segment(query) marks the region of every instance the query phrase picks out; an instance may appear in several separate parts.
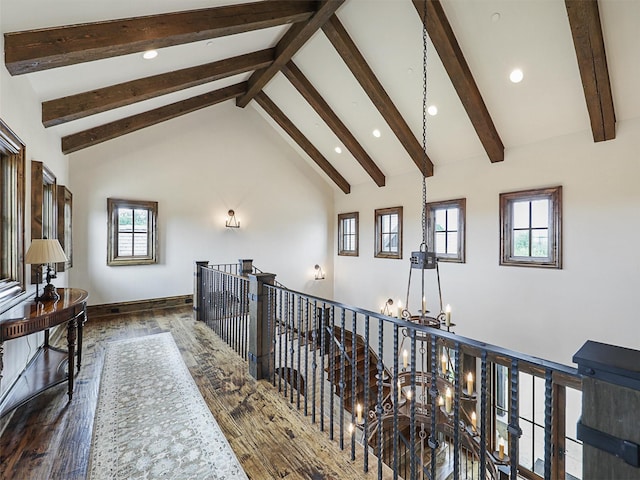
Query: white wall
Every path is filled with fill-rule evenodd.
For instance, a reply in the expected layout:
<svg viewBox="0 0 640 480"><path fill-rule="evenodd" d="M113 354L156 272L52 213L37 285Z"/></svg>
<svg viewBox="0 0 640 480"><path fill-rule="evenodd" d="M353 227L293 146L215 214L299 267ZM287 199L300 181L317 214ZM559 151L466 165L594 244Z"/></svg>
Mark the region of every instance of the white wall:
<svg viewBox="0 0 640 480"><path fill-rule="evenodd" d="M71 187L74 197L74 266L71 272L71 284L90 291L90 304L102 304L193 293L193 261L208 260L217 263L234 263L240 258L254 258L254 265L265 271L276 273L278 280L290 288L328 297L332 296L333 191L251 107L239 109L232 100L223 104L205 109L78 152L70 156ZM107 197L158 201L159 264L145 266L107 266ZM229 208L234 210L242 228L228 230L224 225ZM322 282L313 282L313 266L318 262L327 270L328 278Z"/></svg>
<svg viewBox="0 0 640 480"><path fill-rule="evenodd" d="M40 121L40 101L35 95L26 76L11 77L2 63L0 67L0 117L26 145L25 186L26 195L25 204L25 253L30 244L31 234L30 226L31 212L30 190L31 192L30 172L31 159L43 162L56 176L58 185L66 185L68 177L68 164L67 157L61 153L59 138L44 129ZM43 334L37 334L29 337L12 340L5 343L3 377L0 386L0 397L4 394L17 377L42 342ZM60 273L54 283L59 288L67 285L67 274ZM4 52L4 36L0 34L0 51ZM29 281L29 267L26 268L27 284ZM0 31L6 31L0 22ZM29 291L33 290L32 285L27 285Z"/></svg>
<svg viewBox="0 0 640 480"><path fill-rule="evenodd" d="M466 264L440 263L443 301L452 305L456 333L570 365L572 356L587 339L640 349L640 334L636 324L640 305L640 252L636 244L640 234L640 189L638 185L640 170L637 153L640 149L640 120L618 123L616 140L595 144L589 132L553 139L537 144L507 150L504 163L492 164L484 157L438 167L435 176L427 180L428 202L466 197ZM354 187L351 195L336 195L335 213L360 211L360 258L335 256L335 290L339 301L378 311L388 297L405 300L408 275L408 254L421 243L420 217L421 179L417 174L389 179L388 186L382 189L368 184ZM499 193L556 185L563 185L563 270L499 266ZM373 258L373 210L378 207L404 206L404 257L402 261ZM431 274L427 302L431 310L438 310L435 276ZM420 296L416 293L409 308L415 312L419 308Z"/></svg>

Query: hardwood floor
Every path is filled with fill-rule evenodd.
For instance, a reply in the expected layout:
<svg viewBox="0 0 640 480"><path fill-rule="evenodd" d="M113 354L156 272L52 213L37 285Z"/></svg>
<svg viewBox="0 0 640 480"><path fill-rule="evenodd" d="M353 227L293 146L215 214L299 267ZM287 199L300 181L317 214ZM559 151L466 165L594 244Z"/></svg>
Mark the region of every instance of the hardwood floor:
<svg viewBox="0 0 640 480"><path fill-rule="evenodd" d="M253 480L292 479L377 479L375 457L369 456L369 474L362 473L362 451L358 450L355 461L351 462L348 450L343 450L306 417L281 397L271 385L263 381L257 382L248 375L246 363L203 324L194 320L189 307L126 314L113 317L89 318L84 331L83 366L77 377L73 402L67 403L66 384L52 388L13 413L0 420L0 479L31 480L70 480L86 478L95 409L98 395L105 345L108 341L167 331L171 332L196 383L247 474ZM383 478L393 478L389 471L384 470Z"/></svg>

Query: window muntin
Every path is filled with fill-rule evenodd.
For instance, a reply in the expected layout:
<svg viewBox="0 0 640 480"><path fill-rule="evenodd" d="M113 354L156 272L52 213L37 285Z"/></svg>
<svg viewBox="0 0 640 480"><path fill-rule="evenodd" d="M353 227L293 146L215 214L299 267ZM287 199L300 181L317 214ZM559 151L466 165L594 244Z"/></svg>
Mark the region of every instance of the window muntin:
<svg viewBox="0 0 640 480"><path fill-rule="evenodd" d="M156 248L156 241L157 237L156 230L157 202L110 199L108 201L109 223L108 265L133 265L157 263Z"/></svg>
<svg viewBox="0 0 640 480"><path fill-rule="evenodd" d="M387 258L402 259L402 207L392 207L394 208L375 209L375 257L380 258Z"/></svg>
<svg viewBox="0 0 640 480"><path fill-rule="evenodd" d="M458 262L462 263L465 262L465 219L466 199L457 199L447 201L427 203L428 235L431 250L435 252L438 259L443 261Z"/></svg>
<svg viewBox="0 0 640 480"><path fill-rule="evenodd" d="M537 266L553 268L561 268L561 200L562 186L552 188L500 194L501 252L501 265L509 265Z"/></svg>
<svg viewBox="0 0 640 480"><path fill-rule="evenodd" d="M358 212L338 214L338 255L347 256L358 256L359 252L359 216Z"/></svg>
<svg viewBox="0 0 640 480"><path fill-rule="evenodd" d="M25 146L6 124L0 120L0 280L0 305L4 305L14 298L24 290L24 238L23 234L25 217L25 185L24 170Z"/></svg>

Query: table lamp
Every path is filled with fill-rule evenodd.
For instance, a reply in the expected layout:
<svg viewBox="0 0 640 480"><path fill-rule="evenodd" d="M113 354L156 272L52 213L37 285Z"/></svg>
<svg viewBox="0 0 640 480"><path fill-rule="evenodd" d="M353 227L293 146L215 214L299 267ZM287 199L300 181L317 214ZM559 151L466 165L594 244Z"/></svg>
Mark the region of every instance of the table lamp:
<svg viewBox="0 0 640 480"><path fill-rule="evenodd" d="M56 288L51 282L51 263L66 262L68 259L57 239L48 239L33 239L25 257L25 263L30 264L39 264L37 265L47 264L47 271L46 280L47 284L44 289L42 296L38 296L38 292L39 278L36 284L36 301L57 301L59 298Z"/></svg>

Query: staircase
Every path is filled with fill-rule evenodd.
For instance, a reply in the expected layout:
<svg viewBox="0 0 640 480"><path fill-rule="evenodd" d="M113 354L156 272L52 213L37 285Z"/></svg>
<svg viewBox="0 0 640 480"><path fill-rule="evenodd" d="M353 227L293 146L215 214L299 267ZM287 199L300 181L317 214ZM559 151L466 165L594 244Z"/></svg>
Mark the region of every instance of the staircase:
<svg viewBox="0 0 640 480"><path fill-rule="evenodd" d="M339 327L334 327L332 340L335 344L333 351L333 358L328 361L325 371L329 380L333 379L335 387L334 393L338 396L344 395L344 408L352 414L355 402L363 405L363 412L375 408L378 392L378 382L377 378L378 370L378 357L371 349L367 347L361 335L356 335L356 341L354 346L352 333L345 330L345 337L344 350L339 349L342 332ZM383 386L383 398L390 394L391 390L389 386ZM344 366L344 391L341 387L341 371ZM368 387L368 405L364 405L366 388ZM354 370L354 349L355 351L355 390L353 376ZM368 356L368 370L366 368L367 354ZM327 350L331 357L331 348Z"/></svg>

